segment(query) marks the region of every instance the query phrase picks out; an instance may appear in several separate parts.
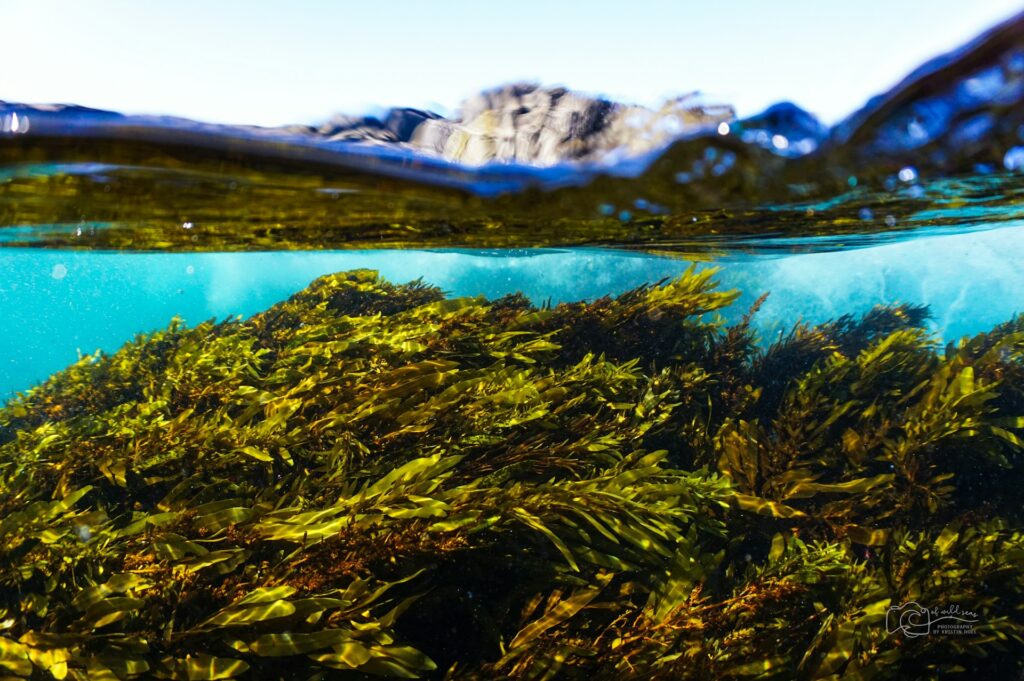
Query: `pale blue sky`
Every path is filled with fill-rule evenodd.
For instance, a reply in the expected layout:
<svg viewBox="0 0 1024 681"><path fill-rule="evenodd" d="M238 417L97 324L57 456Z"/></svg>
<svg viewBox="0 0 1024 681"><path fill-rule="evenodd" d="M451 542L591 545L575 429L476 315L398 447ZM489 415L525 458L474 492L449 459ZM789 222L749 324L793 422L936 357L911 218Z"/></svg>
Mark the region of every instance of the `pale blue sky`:
<svg viewBox="0 0 1024 681"><path fill-rule="evenodd" d="M271 125L322 120L335 111L360 112L373 106L408 105L452 112L463 97L487 86L524 78L648 104L691 90L702 90L710 100L735 103L741 115L753 114L776 100L791 99L833 123L861 105L869 96L886 89L927 58L953 47L1021 9L1020 0L864 0L840 3L829 0L663 2L643 0L574 2L547 0L419 2L404 0L376 2L250 1L122 1L0 0L0 100L31 102L69 102L136 113L165 113L212 121Z"/></svg>

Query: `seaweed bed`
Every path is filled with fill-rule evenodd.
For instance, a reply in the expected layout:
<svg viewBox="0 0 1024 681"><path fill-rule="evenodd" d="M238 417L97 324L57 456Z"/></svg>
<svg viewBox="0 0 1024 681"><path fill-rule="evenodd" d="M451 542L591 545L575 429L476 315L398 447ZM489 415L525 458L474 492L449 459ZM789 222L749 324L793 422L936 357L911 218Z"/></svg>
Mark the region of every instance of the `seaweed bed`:
<svg viewBox="0 0 1024 681"><path fill-rule="evenodd" d="M419 282L392 286L367 270L331 275L254 318L169 328L134 340L112 356L88 356L0 409L0 678L352 679L372 676L471 678L935 678L957 672L1016 679L1024 667L1024 548L1020 499L1024 418L1024 316L942 350L922 327L926 309L896 305L816 327L798 326L771 346L758 347L746 322L727 328L715 313L737 297L717 290L711 273L690 271L679 279L593 302L535 308L523 297L452 299ZM928 608L957 607L978 614L973 634L911 636L886 631L889 609L911 601Z"/></svg>

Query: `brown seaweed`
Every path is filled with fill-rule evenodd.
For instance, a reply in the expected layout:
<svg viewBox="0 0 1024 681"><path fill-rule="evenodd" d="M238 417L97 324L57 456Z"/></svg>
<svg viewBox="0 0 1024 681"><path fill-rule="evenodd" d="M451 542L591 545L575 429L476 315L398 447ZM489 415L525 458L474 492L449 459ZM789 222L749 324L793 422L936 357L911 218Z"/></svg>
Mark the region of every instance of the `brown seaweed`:
<svg viewBox="0 0 1024 681"><path fill-rule="evenodd" d="M738 295L717 290L711 273L690 271L678 279L598 301L537 308L522 297L450 299L419 281L397 287L364 270L325 276L294 297L250 319L169 327L137 338L112 355L90 355L0 409L0 677L26 679L429 678L702 679L938 678L952 673L1014 679L1024 668L1024 546L1019 499L1024 413L1024 318L942 349L922 328L925 309L893 306L812 328L802 326L763 350L745 320L730 328L716 315ZM955 605L978 615L972 634L906 637L885 627L890 609L912 601L928 607Z"/></svg>

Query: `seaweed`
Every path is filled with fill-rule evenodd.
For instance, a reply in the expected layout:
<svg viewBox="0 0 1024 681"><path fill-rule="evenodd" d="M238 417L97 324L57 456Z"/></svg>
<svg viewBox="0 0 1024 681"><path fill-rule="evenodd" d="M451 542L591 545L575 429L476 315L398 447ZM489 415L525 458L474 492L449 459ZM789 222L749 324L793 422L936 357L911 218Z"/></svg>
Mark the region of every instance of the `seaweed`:
<svg viewBox="0 0 1024 681"><path fill-rule="evenodd" d="M309 679L374 677L476 679L937 678L956 673L1012 678L1024 671L1024 539L1020 506L1024 413L1024 318L941 349L923 327L927 310L911 306L884 307L815 327L799 326L767 348L757 343L748 316L729 328L718 314L738 296L718 289L711 272L690 270L677 279L587 303L536 307L523 297L451 299L420 281L394 286L368 270L329 275L260 315L142 334L115 353L90 355L0 408L0 677L23 679ZM887 617L906 603L964 608L977 616L970 635L905 636L886 628Z"/></svg>

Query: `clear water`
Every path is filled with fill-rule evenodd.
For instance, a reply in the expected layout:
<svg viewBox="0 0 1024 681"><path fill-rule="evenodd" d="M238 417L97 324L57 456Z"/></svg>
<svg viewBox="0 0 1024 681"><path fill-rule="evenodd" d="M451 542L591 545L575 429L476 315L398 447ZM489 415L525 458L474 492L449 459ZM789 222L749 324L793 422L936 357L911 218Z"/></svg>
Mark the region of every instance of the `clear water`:
<svg viewBox="0 0 1024 681"><path fill-rule="evenodd" d="M733 324L763 292L770 295L753 320L762 342L769 343L799 320L816 325L846 314L861 315L876 305L904 303L927 304L932 316L927 325L938 341L949 342L987 330L1023 310L1019 291L1024 290L1024 227L1009 225L989 230L918 237L872 247L785 255L769 253L723 256L695 261L683 255L669 257L611 249L532 249L477 251L411 251L389 250L229 253L136 253L34 249L0 251L0 266L6 277L0 291L0 327L17 331L0 337L0 395L26 390L86 353L113 352L135 334L162 329L173 316L188 324L255 314L299 291L321 275L355 269L373 269L392 282L404 282L419 278L455 297L481 295L492 299L520 291L537 304L592 300L677 276L692 264L719 269L721 286L743 292L738 302L725 315Z"/></svg>

